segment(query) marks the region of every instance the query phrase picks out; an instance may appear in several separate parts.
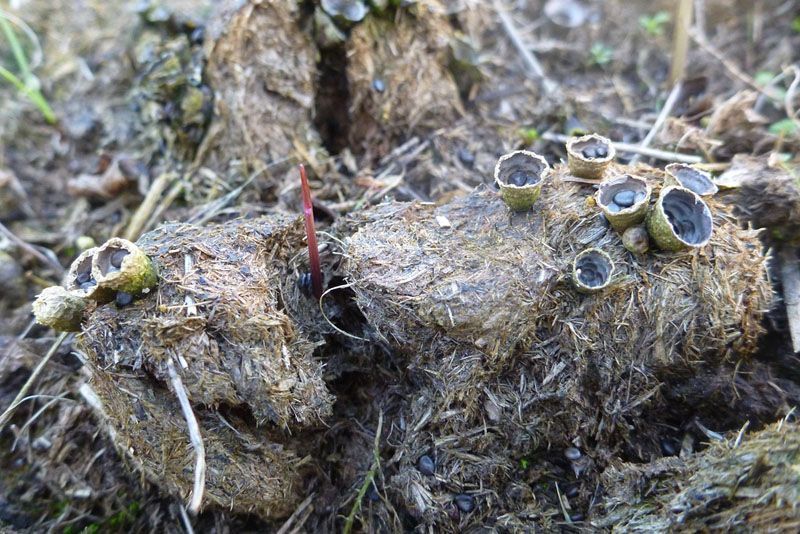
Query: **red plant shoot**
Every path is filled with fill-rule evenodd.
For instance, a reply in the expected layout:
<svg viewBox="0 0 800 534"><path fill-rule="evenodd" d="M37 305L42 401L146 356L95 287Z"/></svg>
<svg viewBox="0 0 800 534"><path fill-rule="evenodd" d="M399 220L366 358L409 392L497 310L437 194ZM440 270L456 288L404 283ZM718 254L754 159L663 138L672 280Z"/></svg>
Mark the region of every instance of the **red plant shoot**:
<svg viewBox="0 0 800 534"><path fill-rule="evenodd" d="M322 277L319 253L314 222L313 208L310 190L304 165L300 163L299 167L301 179L301 185L303 201L303 207L309 254L313 294L318 300L321 299L323 291L322 286Z"/></svg>

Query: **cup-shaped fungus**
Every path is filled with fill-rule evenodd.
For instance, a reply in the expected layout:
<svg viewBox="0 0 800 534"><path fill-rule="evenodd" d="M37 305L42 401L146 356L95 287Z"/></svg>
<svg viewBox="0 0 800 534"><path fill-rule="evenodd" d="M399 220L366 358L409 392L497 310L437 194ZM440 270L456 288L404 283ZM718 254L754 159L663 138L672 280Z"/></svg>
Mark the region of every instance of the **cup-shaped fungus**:
<svg viewBox="0 0 800 534"><path fill-rule="evenodd" d="M705 172L688 165L680 163L673 163L666 166L665 170L669 177L668 182L674 185L678 185L695 193L701 196L711 196L717 193L719 189L717 185L713 182L710 175Z"/></svg>
<svg viewBox="0 0 800 534"><path fill-rule="evenodd" d="M648 232L653 240L660 249L670 251L677 251L689 248L697 248L705 246L709 242L713 229L713 220L709 207L697 194L688 189L677 186L669 186L662 190L657 201L647 215L646 222Z"/></svg>
<svg viewBox="0 0 800 534"><path fill-rule="evenodd" d="M140 295L156 285L157 281L157 273L152 262L140 247L127 240L113 237L97 250L92 261L92 274L99 286L116 291L121 291L134 295Z"/></svg>
<svg viewBox="0 0 800 534"><path fill-rule="evenodd" d="M595 248L590 248L577 255L573 263L572 277L578 291L586 293L591 293L599 291L607 287L611 280L614 270L614 266L613 261L609 255L602 250Z"/></svg>
<svg viewBox="0 0 800 534"><path fill-rule="evenodd" d="M494 178L500 189L501 195L505 203L514 211L523 211L529 209L540 196L542 184L550 171L550 167L542 156L529 151L514 151L500 157L495 167Z"/></svg>
<svg viewBox="0 0 800 534"><path fill-rule="evenodd" d="M619 232L623 232L628 228L642 222L646 215L651 193L651 188L645 180L631 175L626 174L602 182L596 194L596 201L613 228Z"/></svg>
<svg viewBox="0 0 800 534"><path fill-rule="evenodd" d="M593 180L600 180L615 157L615 149L610 140L597 134L591 134L570 139L566 144L570 172L577 177Z"/></svg>
<svg viewBox="0 0 800 534"><path fill-rule="evenodd" d="M37 323L50 327L56 330L65 332L80 331L83 314L88 304L87 299L80 290L68 290L61 286L51 286L43 290L33 303L32 308Z"/></svg>
<svg viewBox="0 0 800 534"><path fill-rule="evenodd" d="M114 291L106 287L100 287L92 273L92 264L94 257L98 250L97 246L83 251L73 262L64 279L64 285L68 291L75 291L90 299L94 300L100 303L107 303L114 299Z"/></svg>

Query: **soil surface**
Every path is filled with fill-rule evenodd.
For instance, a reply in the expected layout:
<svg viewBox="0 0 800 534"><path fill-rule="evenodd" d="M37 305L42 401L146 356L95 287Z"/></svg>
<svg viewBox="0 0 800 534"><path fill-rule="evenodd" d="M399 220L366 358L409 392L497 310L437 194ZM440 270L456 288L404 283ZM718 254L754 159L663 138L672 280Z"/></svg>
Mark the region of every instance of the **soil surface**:
<svg viewBox="0 0 800 534"><path fill-rule="evenodd" d="M694 0L686 63L677 85L669 82L679 2L426 0L147 0L12 0L0 6L9 32L0 31L0 66L23 79L22 54L30 65L29 87L38 87L57 118L50 124L25 91L0 81L0 532L196 531L607 531L795 529L800 522L796 409L800 399L800 363L789 332L800 317L793 288L800 240L800 1ZM654 202L671 179L666 165L684 162L710 174L719 191L706 199L715 232L704 248L672 252L621 237L629 225L601 212L594 183L567 166L567 139L592 132L616 143L615 160L601 173L638 175ZM154 291L89 305L81 328L65 337L34 322L31 303L44 288L63 283L75 259L115 236L139 244L160 272ZM494 172L499 157L518 149L540 154L549 166L531 179L533 208L515 214L504 204ZM309 172L325 288L321 304L312 294L299 175L300 162ZM576 292L572 271L578 253L600 247L616 266L603 292ZM205 493L199 513L190 513L198 464L174 377L178 376L205 441ZM52 357L29 385L29 378L47 353ZM27 383L25 400L9 409Z"/></svg>

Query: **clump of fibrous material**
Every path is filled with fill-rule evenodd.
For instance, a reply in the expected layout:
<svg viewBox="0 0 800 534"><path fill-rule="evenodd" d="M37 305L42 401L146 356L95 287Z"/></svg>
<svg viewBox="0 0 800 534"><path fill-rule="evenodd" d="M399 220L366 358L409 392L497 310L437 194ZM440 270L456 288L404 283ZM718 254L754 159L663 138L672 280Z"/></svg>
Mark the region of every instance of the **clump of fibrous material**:
<svg viewBox="0 0 800 534"><path fill-rule="evenodd" d="M494 179L506 204L514 211L523 211L529 209L540 196L543 183L550 171L550 167L542 156L528 151L515 151L504 155L498 160L494 173Z"/></svg>
<svg viewBox="0 0 800 534"><path fill-rule="evenodd" d="M628 227L636 225L643 221L647 212L652 188L646 180L630 175L623 175L605 181L601 183L595 196L597 203L614 229L623 233Z"/></svg>
<svg viewBox="0 0 800 534"><path fill-rule="evenodd" d="M643 459L660 454L660 420L669 420L673 408L660 393L662 388L675 386L705 368L714 377L720 368L729 372L753 351L772 295L757 233L738 226L728 207L709 199L715 209L702 213L714 219L715 232L706 238L707 254L691 249L679 254L630 254L620 234L610 227L592 199L593 189L575 182L570 170L564 165L553 168L547 187L529 211L511 214L498 195L484 188L441 207L417 203L385 203L350 218L342 268L362 313L382 339L408 360L405 367L415 388L400 408L405 424L393 438L404 445L396 461L398 474L386 481L386 493L398 495L403 507L422 523L453 531L458 524L448 516L454 495L476 491L469 524L489 519L492 510L503 510L505 526L524 528L530 510L540 510L542 501L520 488L516 480L521 457L547 471L552 452L572 448L587 452L559 461L591 493L597 472L608 454L626 453ZM605 290L580 294L573 279L574 260L582 251L599 248L590 286ZM620 174L634 174L657 191L664 173L643 165L633 169L617 165ZM416 469L419 457L436 456L436 480ZM491 498L479 493L491 487Z"/></svg>
<svg viewBox="0 0 800 534"><path fill-rule="evenodd" d="M122 284L126 270L149 256L161 279L148 297L123 306L102 306L86 318L81 344L93 376L89 395L116 445L145 476L173 495L184 497L197 488L193 481L197 471L190 467L198 448L190 446L191 420L196 419L204 445L206 465L204 503L242 513L253 513L266 518L288 515L299 501L303 472L291 435L320 424L330 413L333 399L322 380L322 366L312 358L313 344L306 339L280 305L279 291L288 261L303 245L302 219L276 216L268 219L237 220L204 227L181 224L166 225L142 237L133 249L128 243L113 239L96 252L93 269L100 285L110 280ZM178 402L176 382L180 385L195 415L185 418ZM131 291L131 286L114 285Z"/></svg>
<svg viewBox="0 0 800 534"><path fill-rule="evenodd" d="M615 149L610 140L597 134L591 134L583 136L572 138L567 142L566 147L570 172L575 176L591 180L599 180L603 178L606 171L615 157Z"/></svg>
<svg viewBox="0 0 800 534"><path fill-rule="evenodd" d="M668 457L649 464L617 464L603 474L602 485L607 491L591 521L593 527L601 529L610 527L620 532L687 531L794 531L800 523L800 429L796 423L784 421L757 432L746 435L735 435L729 440L715 442L706 450L687 458Z"/></svg>
<svg viewBox="0 0 800 534"><path fill-rule="evenodd" d="M668 251L677 251L689 248L701 248L708 244L713 232L714 224L711 212L705 201L695 193L685 188L678 186L668 186L662 190L655 204L647 214L647 228L650 236L659 248Z"/></svg>

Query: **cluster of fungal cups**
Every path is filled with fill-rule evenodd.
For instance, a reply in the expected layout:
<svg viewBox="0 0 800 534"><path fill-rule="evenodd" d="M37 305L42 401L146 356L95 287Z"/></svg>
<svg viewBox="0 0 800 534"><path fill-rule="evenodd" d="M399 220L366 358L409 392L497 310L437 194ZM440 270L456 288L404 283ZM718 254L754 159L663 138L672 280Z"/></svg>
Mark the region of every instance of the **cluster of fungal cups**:
<svg viewBox="0 0 800 534"><path fill-rule="evenodd" d="M644 178L630 174L614 174L612 165L616 151L610 140L597 134L571 138L566 145L570 174L589 183L597 183L595 202L609 223L621 236L625 248L636 255L648 252L651 239L660 250L673 251L704 247L709 241L713 230L712 212L702 197L714 195L718 189L708 174L686 164L672 164L665 167L666 178L655 202L651 203L653 188ZM528 211L540 196L543 184L550 172L550 168L543 156L527 151L515 151L501 157L496 166L494 176L504 201L514 211ZM578 290L584 292L594 292L608 287L614 272L613 262L608 254L601 250L592 248L584 251L575 258L572 278Z"/></svg>
<svg viewBox="0 0 800 534"><path fill-rule="evenodd" d="M157 275L154 265L148 257L138 246L127 240L119 238L112 238L101 246L86 250L76 258L68 271L62 286L53 286L45 289L37 298L33 304L33 311L37 322L61 331L79 331L85 310L92 304L99 305L115 301L118 306L124 306L131 303L134 298L148 293L157 284Z"/></svg>

